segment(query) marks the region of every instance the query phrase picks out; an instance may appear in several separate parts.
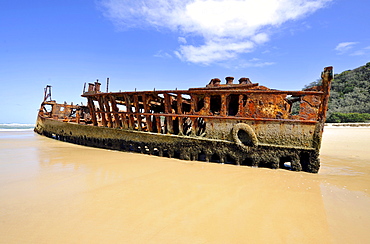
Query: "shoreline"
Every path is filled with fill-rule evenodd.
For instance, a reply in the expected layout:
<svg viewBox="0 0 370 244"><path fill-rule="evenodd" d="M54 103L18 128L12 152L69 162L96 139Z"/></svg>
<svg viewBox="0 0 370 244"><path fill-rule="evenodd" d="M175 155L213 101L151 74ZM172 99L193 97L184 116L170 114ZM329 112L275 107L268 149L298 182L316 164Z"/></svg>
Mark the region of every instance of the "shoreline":
<svg viewBox="0 0 370 244"><path fill-rule="evenodd" d="M358 127L370 127L370 123L325 123L325 126L330 127Z"/></svg>

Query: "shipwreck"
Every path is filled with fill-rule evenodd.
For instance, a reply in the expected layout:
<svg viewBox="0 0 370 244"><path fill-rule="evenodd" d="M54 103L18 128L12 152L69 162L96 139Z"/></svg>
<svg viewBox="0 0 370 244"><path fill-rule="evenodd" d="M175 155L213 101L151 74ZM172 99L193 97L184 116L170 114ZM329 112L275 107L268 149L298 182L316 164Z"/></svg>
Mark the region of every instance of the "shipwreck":
<svg viewBox="0 0 370 244"><path fill-rule="evenodd" d="M333 67L326 67L322 73L322 85L299 91L284 91L271 89L252 82L247 78L240 78L238 84L233 84L234 77L226 77L226 84L221 84L221 79L213 78L206 87L183 90L163 90L120 92L101 92L101 84L97 82L88 84L88 88L84 90L82 96L87 99L87 105L61 104L51 99L51 85L44 88L44 97L39 110L35 130L39 134L59 140L87 146L141 153L174 158L260 167L279 168L317 173L320 166L319 153L328 104L331 81L333 77Z"/></svg>

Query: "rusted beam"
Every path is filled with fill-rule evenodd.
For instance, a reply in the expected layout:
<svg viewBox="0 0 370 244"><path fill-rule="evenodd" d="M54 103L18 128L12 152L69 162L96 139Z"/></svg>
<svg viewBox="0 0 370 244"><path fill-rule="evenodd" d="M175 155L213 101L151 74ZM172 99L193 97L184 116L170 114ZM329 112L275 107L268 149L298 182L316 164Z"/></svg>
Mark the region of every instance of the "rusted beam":
<svg viewBox="0 0 370 244"><path fill-rule="evenodd" d="M150 102L149 97L145 94L143 94L142 99L143 99L144 113L150 113L150 109L149 102ZM149 115L145 115L146 120L146 124L148 131L152 132L153 130L153 125L151 120L151 116Z"/></svg>
<svg viewBox="0 0 370 244"><path fill-rule="evenodd" d="M132 112L131 101L130 96L125 94L124 97L126 105L127 113L128 125L128 129L134 129L134 117Z"/></svg>
<svg viewBox="0 0 370 244"><path fill-rule="evenodd" d="M116 96L122 96L126 94L132 95L135 94L140 95L144 93L147 94L153 94L157 95L158 94L171 93L187 95L196 94L208 94L212 95L229 94L246 94L244 95L251 94L286 94L294 96L311 95L322 95L325 93L322 91L292 91L270 90L257 90L259 89L253 90L230 90L224 89L226 90L212 90L208 91L200 90L186 90L152 91L147 91L125 92L117 92L109 93L107 94L112 94ZM85 97L93 96L96 97L101 96L106 94L107 93L92 94L88 94L86 93L80 96Z"/></svg>
<svg viewBox="0 0 370 244"><path fill-rule="evenodd" d="M112 112L111 108L109 104L109 97L107 96L103 96L103 101L105 108L106 115L108 120L108 127L112 128L113 126L112 115L111 111Z"/></svg>
<svg viewBox="0 0 370 244"><path fill-rule="evenodd" d="M138 95L136 94L133 95L134 99L135 115L137 122L139 132L140 131L142 130L142 120L140 111L140 107L138 97Z"/></svg>
<svg viewBox="0 0 370 244"><path fill-rule="evenodd" d="M102 126L106 127L107 126L107 122L106 117L104 105L103 98L104 97L100 96L99 95L98 100L100 111L102 122Z"/></svg>
<svg viewBox="0 0 370 244"><path fill-rule="evenodd" d="M229 94L221 94L221 107L220 116L224 116L222 117L226 116L227 112L227 95Z"/></svg>
<svg viewBox="0 0 370 244"><path fill-rule="evenodd" d="M243 95L239 95L238 100L238 113L235 115L238 117L243 117L245 116L245 112L244 97Z"/></svg>
<svg viewBox="0 0 370 244"><path fill-rule="evenodd" d="M94 126L97 126L98 125L96 115L96 109L94 105L93 99L90 97L88 97L88 106L90 113L92 121Z"/></svg>
<svg viewBox="0 0 370 244"><path fill-rule="evenodd" d="M111 103L113 114L115 120L114 123L114 127L117 128L121 127L121 123L120 118L118 114L119 110L117 106L116 100L114 96L113 95L109 95L109 99Z"/></svg>
<svg viewBox="0 0 370 244"><path fill-rule="evenodd" d="M322 81L322 90L324 94L323 93L321 104L318 115L320 121L323 121L326 117L327 112L328 108L328 103L330 94L330 90L331 82L334 76L333 71L333 67L329 66L330 67L325 67L324 70L321 75Z"/></svg>

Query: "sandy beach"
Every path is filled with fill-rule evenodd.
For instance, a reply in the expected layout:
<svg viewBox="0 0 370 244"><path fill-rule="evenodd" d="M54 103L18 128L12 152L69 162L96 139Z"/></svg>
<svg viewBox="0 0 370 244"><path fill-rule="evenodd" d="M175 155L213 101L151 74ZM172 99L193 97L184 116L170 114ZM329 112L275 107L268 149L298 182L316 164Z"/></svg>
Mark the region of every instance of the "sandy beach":
<svg viewBox="0 0 370 244"><path fill-rule="evenodd" d="M370 243L370 152L370 127L325 127L321 153L321 168L318 174L226 165L173 159L92 148L62 142L40 136L30 131L0 132L0 243Z"/></svg>

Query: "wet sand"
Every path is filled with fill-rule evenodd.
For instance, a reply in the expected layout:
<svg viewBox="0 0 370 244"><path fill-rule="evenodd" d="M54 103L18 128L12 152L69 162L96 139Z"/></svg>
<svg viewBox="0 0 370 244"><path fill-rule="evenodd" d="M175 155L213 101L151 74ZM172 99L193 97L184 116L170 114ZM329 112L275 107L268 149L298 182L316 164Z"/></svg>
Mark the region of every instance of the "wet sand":
<svg viewBox="0 0 370 244"><path fill-rule="evenodd" d="M321 152L321 168L319 174L296 172L188 161L91 148L57 141L37 135L32 132L0 132L0 243L370 243L370 152L370 128L356 128L326 127Z"/></svg>

